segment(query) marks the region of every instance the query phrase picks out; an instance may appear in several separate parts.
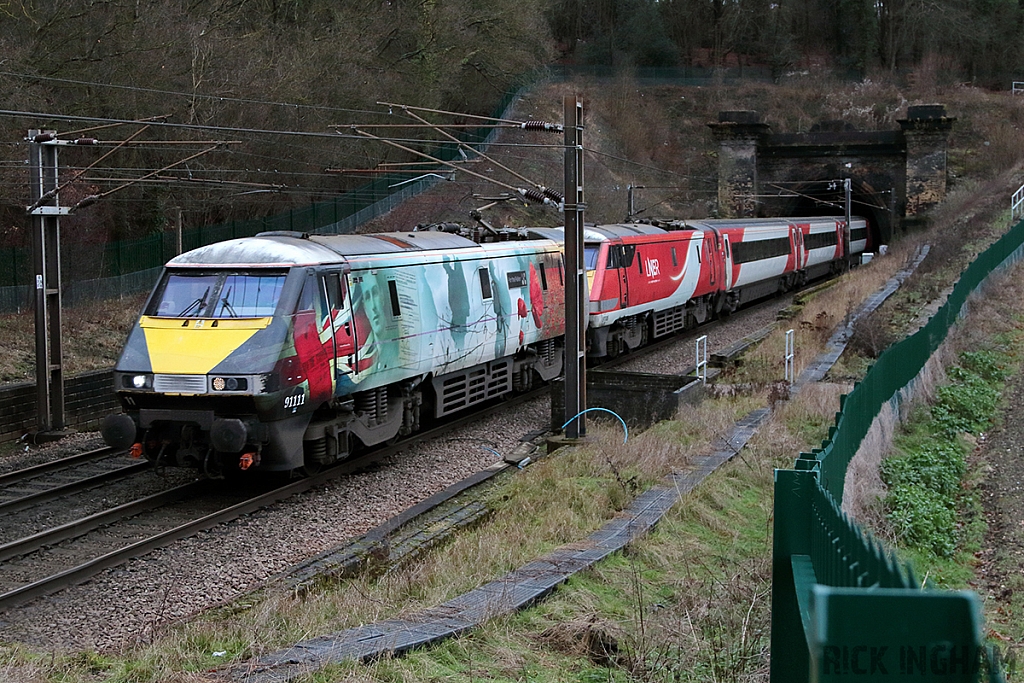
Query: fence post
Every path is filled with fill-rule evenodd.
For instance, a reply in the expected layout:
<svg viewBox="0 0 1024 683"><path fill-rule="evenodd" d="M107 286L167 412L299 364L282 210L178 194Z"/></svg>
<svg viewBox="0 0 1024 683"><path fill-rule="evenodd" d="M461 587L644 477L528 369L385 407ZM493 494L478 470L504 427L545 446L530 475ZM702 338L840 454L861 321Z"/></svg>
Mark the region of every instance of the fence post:
<svg viewBox="0 0 1024 683"><path fill-rule="evenodd" d="M810 653L796 591L796 584L791 556L811 554L808 522L811 517L811 487L816 485L816 474L809 471L775 470L773 529L771 631L770 638L771 663L770 683L802 683L809 680L810 668Z"/></svg>

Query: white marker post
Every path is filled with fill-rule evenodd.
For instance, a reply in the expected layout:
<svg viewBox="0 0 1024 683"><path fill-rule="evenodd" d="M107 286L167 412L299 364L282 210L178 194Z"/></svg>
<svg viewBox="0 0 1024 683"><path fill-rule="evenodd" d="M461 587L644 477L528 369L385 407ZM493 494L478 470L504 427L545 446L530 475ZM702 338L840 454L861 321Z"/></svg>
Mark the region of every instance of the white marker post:
<svg viewBox="0 0 1024 683"><path fill-rule="evenodd" d="M785 380L791 384L795 379L795 357L794 330L791 329L786 332L785 340Z"/></svg>
<svg viewBox="0 0 1024 683"><path fill-rule="evenodd" d="M706 384L707 380L707 334L697 339L695 345L695 365L697 378Z"/></svg>

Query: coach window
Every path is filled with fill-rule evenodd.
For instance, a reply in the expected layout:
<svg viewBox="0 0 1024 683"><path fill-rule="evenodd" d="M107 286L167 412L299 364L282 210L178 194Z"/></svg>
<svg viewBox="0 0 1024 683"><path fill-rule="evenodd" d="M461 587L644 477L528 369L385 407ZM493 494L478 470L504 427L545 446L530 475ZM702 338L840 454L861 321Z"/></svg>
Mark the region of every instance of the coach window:
<svg viewBox="0 0 1024 683"><path fill-rule="evenodd" d="M485 300L492 298L491 282L490 281L489 272L487 268L478 268L478 273L481 285L482 298Z"/></svg>
<svg viewBox="0 0 1024 683"><path fill-rule="evenodd" d="M543 262L539 262L539 272L542 286L542 290L546 291L548 288L546 274L545 270L545 266Z"/></svg>
<svg viewBox="0 0 1024 683"><path fill-rule="evenodd" d="M397 284L395 280L388 280L388 287L389 291L392 316L397 318L401 316L400 303L397 290Z"/></svg>
<svg viewBox="0 0 1024 683"><path fill-rule="evenodd" d="M613 247L608 250L608 255L606 269L616 269L620 267L621 263L621 254L620 249L616 247Z"/></svg>
<svg viewBox="0 0 1024 683"><path fill-rule="evenodd" d="M324 286L329 309L334 310L340 310L344 302L344 294L341 286L339 273L334 272L325 274L323 278Z"/></svg>
<svg viewBox="0 0 1024 683"><path fill-rule="evenodd" d="M699 264L700 263L702 262L701 254L700 243L695 243L694 246L695 246L696 256Z"/></svg>
<svg viewBox="0 0 1024 683"><path fill-rule="evenodd" d="M625 268L631 267L636 253L636 245L621 245L618 250L620 252L619 257L619 262L618 266Z"/></svg>
<svg viewBox="0 0 1024 683"><path fill-rule="evenodd" d="M671 247L671 255L673 267L678 267L678 265L677 252L675 247Z"/></svg>
<svg viewBox="0 0 1024 683"><path fill-rule="evenodd" d="M314 277L311 273L304 282L296 308L296 312L315 311L315 303L317 296L317 285Z"/></svg>

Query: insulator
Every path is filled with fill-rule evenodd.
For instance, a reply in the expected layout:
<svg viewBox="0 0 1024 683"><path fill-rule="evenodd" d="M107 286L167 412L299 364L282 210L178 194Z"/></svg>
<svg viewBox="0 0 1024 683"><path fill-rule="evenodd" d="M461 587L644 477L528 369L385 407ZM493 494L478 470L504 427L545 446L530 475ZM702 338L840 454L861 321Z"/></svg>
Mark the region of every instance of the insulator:
<svg viewBox="0 0 1024 683"><path fill-rule="evenodd" d="M543 194L547 197L559 203L564 202L564 195L556 190L549 188L544 187L543 190Z"/></svg>
<svg viewBox="0 0 1024 683"><path fill-rule="evenodd" d="M101 198L97 195L89 195L84 198L77 203L74 207L74 209L80 209L88 206L98 201Z"/></svg>
<svg viewBox="0 0 1024 683"><path fill-rule="evenodd" d="M84 137L86 138L79 138L74 141L74 145L94 145L98 144L97 138Z"/></svg>
<svg viewBox="0 0 1024 683"><path fill-rule="evenodd" d="M52 133L41 133L33 137L32 141L35 143L43 143L53 141L57 137Z"/></svg>
<svg viewBox="0 0 1024 683"><path fill-rule="evenodd" d="M528 200L540 203L545 203L545 197L542 192L532 188L522 188L518 191Z"/></svg>
<svg viewBox="0 0 1024 683"><path fill-rule="evenodd" d="M524 130L537 130L554 131L558 132L562 131L562 125L539 121L531 121L522 122L521 126Z"/></svg>

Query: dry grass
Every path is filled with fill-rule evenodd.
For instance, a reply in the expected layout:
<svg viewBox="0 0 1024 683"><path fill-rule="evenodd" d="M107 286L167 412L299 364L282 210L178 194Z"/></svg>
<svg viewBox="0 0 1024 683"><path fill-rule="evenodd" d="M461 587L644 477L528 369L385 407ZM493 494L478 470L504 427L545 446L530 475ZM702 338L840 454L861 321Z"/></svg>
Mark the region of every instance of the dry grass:
<svg viewBox="0 0 1024 683"><path fill-rule="evenodd" d="M834 286L823 289L805 299L799 312L790 320L780 325L763 341L745 354L741 365L735 370L727 373L726 381L752 384L759 387L765 387L785 379L785 337L788 330L794 330L795 375L799 375L824 349L826 343L837 328L851 317L867 298L877 292L900 269L904 266L916 248L916 240L907 240L896 244L887 256L877 258L843 276Z"/></svg>
<svg viewBox="0 0 1024 683"><path fill-rule="evenodd" d="M744 397L682 408L679 421L662 424L623 443L619 424L596 421L588 426L589 445L538 461L508 481L490 500L496 514L415 563L373 578L365 576L334 586L326 585L302 598L274 592L250 601L251 607L230 607L156 634L152 644L137 646L131 657L156 662L155 681L186 680L170 675L197 653L195 643L218 643L217 648L252 656L318 634L410 613L437 604L494 579L560 545L577 541L627 505L633 497L667 472L684 468L692 454L706 452L711 441L727 431L738 411L746 411L752 399ZM692 630L677 644L680 624L660 620L670 612L631 617L605 613L596 593L571 591L572 612L503 645L493 646L507 668L532 656L521 651L526 639L537 648L592 661L607 656L607 664L647 673L657 660L677 662L684 642L696 639L701 643L689 654L721 670L762 670L764 661L747 661L746 656L763 657L768 616L765 598L770 584L769 519L773 467L790 458L796 443L780 422L771 424L729 469L725 485L702 486L671 516L721 539L668 536L649 549L643 541L625 553L659 572L671 566L686 573L669 580L684 617ZM715 543L753 553L738 571L728 567ZM509 617L485 626L484 642L522 628L509 624L520 617ZM744 657L724 656L718 645L739 636ZM594 571L599 582L605 572L633 571L626 564ZM364 673L353 672L363 679L380 680L381 671L372 667ZM753 531L741 528L752 521L747 505L758 511ZM640 591L661 591L661 587L634 577L645 584ZM650 618L650 628L638 633L638 622ZM389 661L387 667L416 665ZM403 678L422 681L421 673ZM329 680L348 680L344 675Z"/></svg>
<svg viewBox="0 0 1024 683"><path fill-rule="evenodd" d="M897 410L888 403L876 418L848 469L844 489L843 510L882 536L890 536L880 503L887 489L878 474L882 462L891 452L893 440L901 424L906 421L915 406L933 402L939 387L948 382L945 369L956 363L960 353L991 347L1012 332L1019 331L1022 325L1020 307L1024 291L1020 276L1022 268L1018 265L1008 272L997 276L985 287L983 292L970 297L967 307L967 316L958 324L910 385L899 393Z"/></svg>
<svg viewBox="0 0 1024 683"><path fill-rule="evenodd" d="M63 310L63 326L64 369L67 376L92 370L109 368L113 366L146 298L145 293L136 296L106 301L99 301ZM0 316L0 383L35 381L35 321L32 312Z"/></svg>

